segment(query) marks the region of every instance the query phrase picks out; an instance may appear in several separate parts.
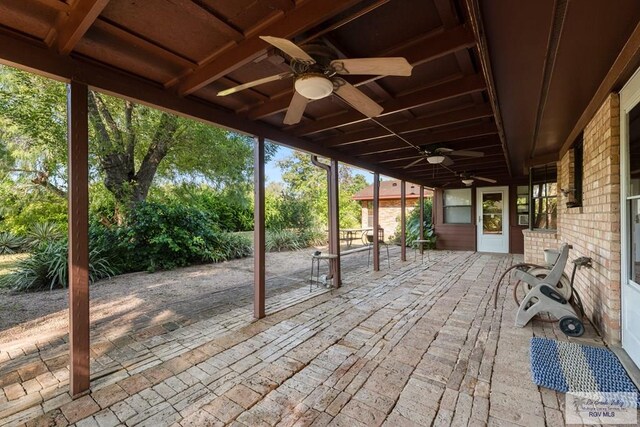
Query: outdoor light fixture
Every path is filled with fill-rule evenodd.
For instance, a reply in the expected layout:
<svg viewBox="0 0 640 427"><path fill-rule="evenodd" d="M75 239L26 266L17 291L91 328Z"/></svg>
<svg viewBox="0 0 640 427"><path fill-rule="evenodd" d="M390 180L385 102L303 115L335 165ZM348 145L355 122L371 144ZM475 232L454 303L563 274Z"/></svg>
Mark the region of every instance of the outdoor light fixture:
<svg viewBox="0 0 640 427"><path fill-rule="evenodd" d="M441 163L445 160L445 156L441 155L431 155L433 156L428 156L427 159L428 163L433 164L439 164Z"/></svg>
<svg viewBox="0 0 640 427"><path fill-rule="evenodd" d="M296 91L301 95L308 99L321 99L330 95L333 91L333 82L322 75L314 74L308 74L297 78L294 85Z"/></svg>
<svg viewBox="0 0 640 427"><path fill-rule="evenodd" d="M462 183L468 186L472 185L474 181L473 179L462 179Z"/></svg>

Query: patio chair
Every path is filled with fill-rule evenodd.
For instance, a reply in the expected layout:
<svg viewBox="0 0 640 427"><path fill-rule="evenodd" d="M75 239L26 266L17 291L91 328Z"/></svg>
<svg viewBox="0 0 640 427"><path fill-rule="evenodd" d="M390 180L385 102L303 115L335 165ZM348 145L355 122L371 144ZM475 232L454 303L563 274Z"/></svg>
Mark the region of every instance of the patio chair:
<svg viewBox="0 0 640 427"><path fill-rule="evenodd" d="M373 230L369 230L371 231L366 231L363 235L363 243L369 247L368 256L368 267L370 264L371 255L371 251L373 248ZM384 241L384 229L380 228L378 230L378 242L386 247L387 254L387 258L389 269L390 265L389 244Z"/></svg>

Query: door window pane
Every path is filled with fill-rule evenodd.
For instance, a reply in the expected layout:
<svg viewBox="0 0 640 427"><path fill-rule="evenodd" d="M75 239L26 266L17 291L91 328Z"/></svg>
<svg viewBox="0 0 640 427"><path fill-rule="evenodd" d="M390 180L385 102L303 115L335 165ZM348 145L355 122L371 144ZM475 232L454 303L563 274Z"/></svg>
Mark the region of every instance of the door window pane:
<svg viewBox="0 0 640 427"><path fill-rule="evenodd" d="M503 206L502 193L483 193L482 198L483 234L489 234L493 235L502 234L502 228Z"/></svg>

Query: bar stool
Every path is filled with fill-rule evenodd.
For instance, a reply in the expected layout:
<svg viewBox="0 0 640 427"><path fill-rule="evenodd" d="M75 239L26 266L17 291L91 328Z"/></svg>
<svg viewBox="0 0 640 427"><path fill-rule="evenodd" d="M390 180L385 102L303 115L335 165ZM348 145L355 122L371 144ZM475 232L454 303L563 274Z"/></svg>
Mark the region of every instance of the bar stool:
<svg viewBox="0 0 640 427"><path fill-rule="evenodd" d="M417 260L417 250L419 249L421 253L421 262L424 262L424 252L423 245L426 244L430 243L430 240L422 239L417 239L413 242L414 250L414 261ZM427 255L427 259L430 260L429 253Z"/></svg>
<svg viewBox="0 0 640 427"><path fill-rule="evenodd" d="M373 232L371 229L371 232L367 231L363 234L363 243L369 247L368 256L368 261L367 265L369 268L371 256L371 251L373 248ZM388 243L384 241L384 229L380 228L378 230L378 241L379 245L383 245L386 247L387 255L387 259L389 268L391 268L390 264L389 245Z"/></svg>
<svg viewBox="0 0 640 427"><path fill-rule="evenodd" d="M326 261L328 267L330 265L330 261L338 258L338 255L334 254L324 254L318 251L312 254L311 274L310 279L310 292L312 291L312 287L314 279L314 268L316 269L316 273L315 278L316 286L319 282L320 276L320 264L322 260Z"/></svg>

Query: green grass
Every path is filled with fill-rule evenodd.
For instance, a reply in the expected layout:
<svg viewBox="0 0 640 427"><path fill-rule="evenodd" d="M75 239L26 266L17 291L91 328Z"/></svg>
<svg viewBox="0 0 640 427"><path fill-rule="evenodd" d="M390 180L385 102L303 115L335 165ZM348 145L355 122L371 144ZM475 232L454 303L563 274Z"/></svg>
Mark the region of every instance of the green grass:
<svg viewBox="0 0 640 427"><path fill-rule="evenodd" d="M16 265L19 261L25 259L29 255L26 253L19 253L17 254L0 255L0 276L8 274Z"/></svg>

